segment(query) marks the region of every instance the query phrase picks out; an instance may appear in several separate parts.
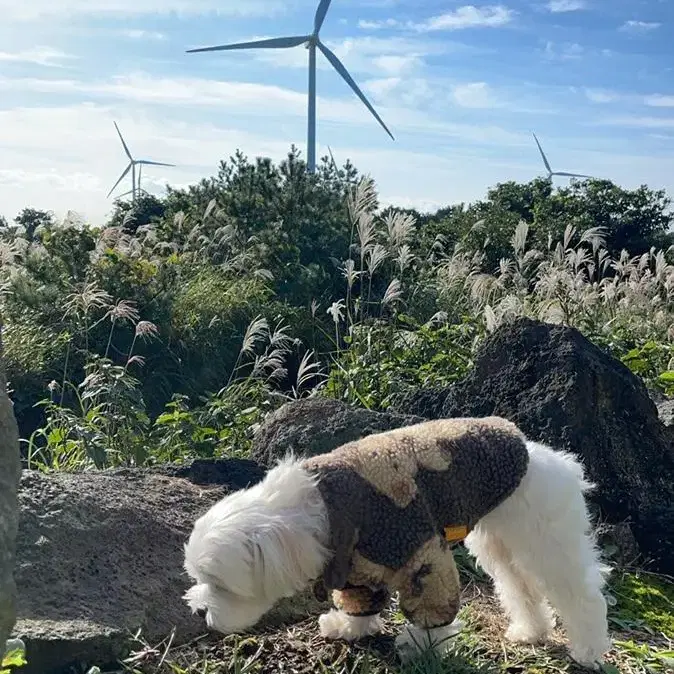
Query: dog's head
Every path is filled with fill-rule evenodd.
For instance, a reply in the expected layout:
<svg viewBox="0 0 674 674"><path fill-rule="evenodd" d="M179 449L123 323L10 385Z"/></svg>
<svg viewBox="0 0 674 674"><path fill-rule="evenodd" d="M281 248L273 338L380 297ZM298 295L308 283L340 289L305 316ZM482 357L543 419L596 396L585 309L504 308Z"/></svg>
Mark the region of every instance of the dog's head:
<svg viewBox="0 0 674 674"><path fill-rule="evenodd" d="M195 583L183 596L193 612L204 616L209 628L225 633L241 631L253 626L280 598L290 596L303 589L322 572L328 553L322 542L327 538L327 516L314 479L291 457L269 472L262 482L250 488L233 493L217 503L196 522L185 548L185 569Z"/></svg>
<svg viewBox="0 0 674 674"><path fill-rule="evenodd" d="M271 606L267 604L241 598L226 589L210 583L199 583L188 589L184 597L192 612L204 618L210 629L226 634L242 631L254 625Z"/></svg>

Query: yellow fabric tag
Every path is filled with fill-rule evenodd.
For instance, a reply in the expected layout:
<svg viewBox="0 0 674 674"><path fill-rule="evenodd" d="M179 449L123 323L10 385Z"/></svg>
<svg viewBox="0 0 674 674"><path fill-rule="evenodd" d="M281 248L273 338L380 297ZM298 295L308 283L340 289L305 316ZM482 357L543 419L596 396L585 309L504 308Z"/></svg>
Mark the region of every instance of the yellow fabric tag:
<svg viewBox="0 0 674 674"><path fill-rule="evenodd" d="M464 539L468 534L468 530L467 526L463 525L457 525L453 526L449 526L444 528L445 536L446 540L450 542L459 541Z"/></svg>

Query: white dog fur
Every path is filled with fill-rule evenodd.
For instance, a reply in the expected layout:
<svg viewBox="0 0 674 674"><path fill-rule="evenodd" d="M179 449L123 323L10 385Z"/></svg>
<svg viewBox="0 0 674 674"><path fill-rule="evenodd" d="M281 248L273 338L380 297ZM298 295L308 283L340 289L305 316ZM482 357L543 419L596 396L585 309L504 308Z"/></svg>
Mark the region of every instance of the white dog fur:
<svg viewBox="0 0 674 674"><path fill-rule="evenodd" d="M585 480L582 466L572 455L527 440L530 459L527 473L514 493L480 521L464 541L467 548L493 580L501 604L510 621L505 637L514 642L532 644L544 642L555 625L553 607L561 620L570 644L570 655L578 663L597 670L610 646L603 586L608 568L600 564L584 496L593 486ZM204 612L208 627L223 633L242 631L254 625L280 598L290 596L307 588L321 573L329 558L327 514L314 479L291 455L269 472L261 483L223 498L197 521L185 549L185 568L196 584L184 595L193 612ZM319 617L319 628L324 638L354 640L381 630L380 616L352 617L334 609ZM402 659L407 659L430 644L439 651L447 650L448 637L460 630L460 621L431 631L409 624L395 641Z"/></svg>

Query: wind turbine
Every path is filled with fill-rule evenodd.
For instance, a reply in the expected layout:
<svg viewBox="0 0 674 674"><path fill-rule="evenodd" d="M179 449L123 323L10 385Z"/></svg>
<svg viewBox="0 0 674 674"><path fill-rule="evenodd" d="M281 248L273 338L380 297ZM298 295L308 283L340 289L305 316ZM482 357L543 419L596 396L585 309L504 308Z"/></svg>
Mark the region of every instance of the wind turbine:
<svg viewBox="0 0 674 674"><path fill-rule="evenodd" d="M176 165L142 159L138 160L134 159L126 143L116 122L113 122L117 131L125 152L129 159L129 163L106 197L109 197L122 180L127 176L130 170L132 173L132 188L130 192L132 195L132 201L136 201L136 194L140 189L140 181L142 165L149 165L171 167ZM136 166L138 166L138 179L136 182Z"/></svg>
<svg viewBox="0 0 674 674"><path fill-rule="evenodd" d="M306 35L275 38L186 50L188 53L218 51L227 51L258 48L280 49L293 48L304 44L309 52L308 105L308 120L307 163L309 172L314 174L316 166L316 62L317 50L320 51L360 99L392 139L395 140L393 135L336 55L320 41L319 33L325 19L332 0L320 0L315 16L313 33Z"/></svg>
<svg viewBox="0 0 674 674"><path fill-rule="evenodd" d="M554 176L570 177L583 178L592 178L592 176L567 172L557 171L552 171L551 167L544 152L543 151L541 146L535 133L532 132L540 153L542 157L545 167L548 173L548 177L550 180Z"/></svg>
<svg viewBox="0 0 674 674"><path fill-rule="evenodd" d="M327 145L332 165L336 173L338 172L338 168L331 149L329 145Z"/></svg>
<svg viewBox="0 0 674 674"><path fill-rule="evenodd" d="M339 175L339 169L337 165L332 151L330 145L327 146L332 166L339 181L341 182L342 186L346 187L350 185L350 181L346 177L342 180Z"/></svg>

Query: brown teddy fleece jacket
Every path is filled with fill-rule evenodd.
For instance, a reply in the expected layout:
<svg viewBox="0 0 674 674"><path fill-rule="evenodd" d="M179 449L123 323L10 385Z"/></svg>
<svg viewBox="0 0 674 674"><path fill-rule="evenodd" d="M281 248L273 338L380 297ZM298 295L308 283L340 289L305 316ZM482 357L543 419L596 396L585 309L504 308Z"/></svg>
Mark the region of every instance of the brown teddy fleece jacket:
<svg viewBox="0 0 674 674"><path fill-rule="evenodd" d="M460 584L451 549L451 541L463 538L477 522L512 494L526 473L529 457L523 434L513 423L498 417L435 420L372 435L341 446L331 452L304 460L304 468L319 476L318 486L328 511L332 556L318 585L332 590L334 605L351 615L373 615L384 608L392 591L399 591L401 610L412 623L426 628L451 624L459 608Z"/></svg>

